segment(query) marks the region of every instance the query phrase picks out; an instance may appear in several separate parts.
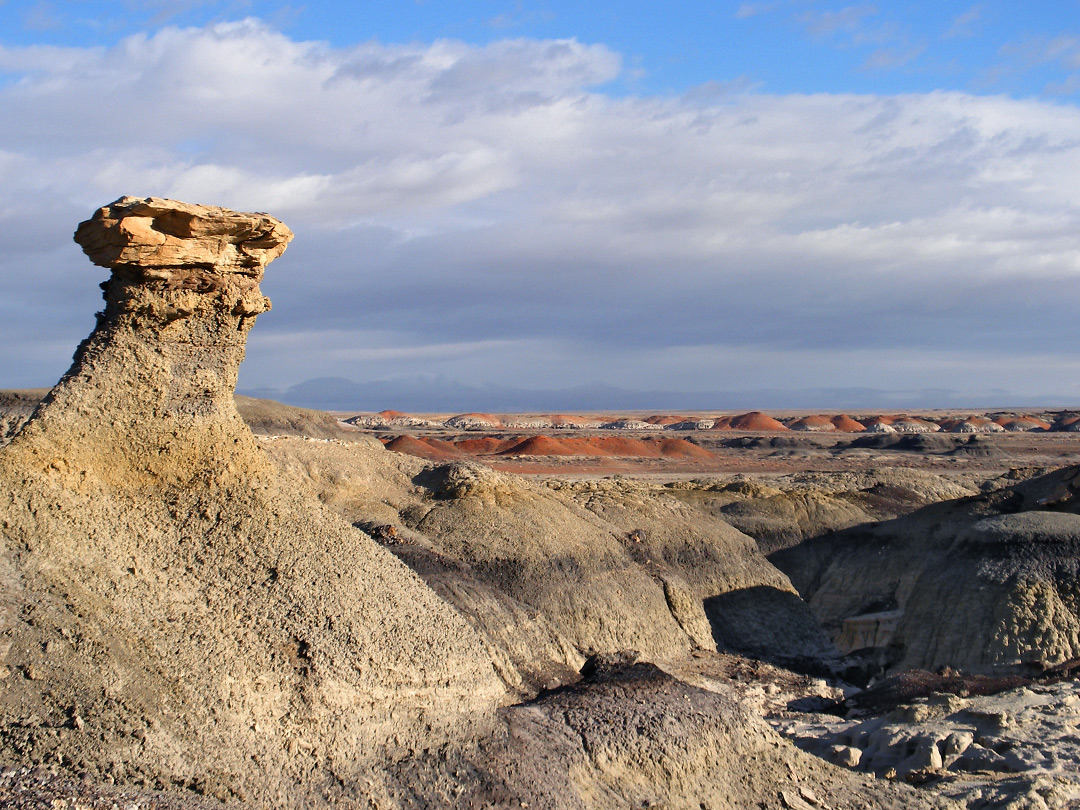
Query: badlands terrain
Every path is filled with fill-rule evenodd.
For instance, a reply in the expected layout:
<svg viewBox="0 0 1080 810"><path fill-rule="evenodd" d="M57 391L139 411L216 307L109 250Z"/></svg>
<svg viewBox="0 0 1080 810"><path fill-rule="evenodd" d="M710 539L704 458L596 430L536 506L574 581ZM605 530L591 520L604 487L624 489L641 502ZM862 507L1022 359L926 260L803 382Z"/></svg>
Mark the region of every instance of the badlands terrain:
<svg viewBox="0 0 1080 810"><path fill-rule="evenodd" d="M156 199L122 198L80 225L75 237L92 262L110 270L98 324L53 390L0 391L0 802L16 808L211 807L480 808L1080 808L1080 498L1080 420L1070 411L890 414L325 414L233 394L248 332L269 306L258 283L293 235L274 217Z"/></svg>

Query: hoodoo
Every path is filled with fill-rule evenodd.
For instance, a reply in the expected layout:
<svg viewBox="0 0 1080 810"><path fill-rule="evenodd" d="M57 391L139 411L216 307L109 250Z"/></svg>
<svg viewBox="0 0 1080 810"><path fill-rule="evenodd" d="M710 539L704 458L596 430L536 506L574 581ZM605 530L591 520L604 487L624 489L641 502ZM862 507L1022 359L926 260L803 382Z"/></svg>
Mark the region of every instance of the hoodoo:
<svg viewBox="0 0 1080 810"><path fill-rule="evenodd" d="M262 806L306 806L334 795L381 793L369 763L389 746L416 748L434 732L443 740L488 717L503 691L472 628L398 560L276 471L236 412L232 395L249 328L270 305L258 289L265 265L283 252L292 233L273 217L155 199L122 198L80 225L75 237L93 261L112 269L97 327L77 351L72 367L0 457L0 579L8 677L0 690L0 761L70 763L89 778L160 786L187 786L223 799L251 798Z"/></svg>

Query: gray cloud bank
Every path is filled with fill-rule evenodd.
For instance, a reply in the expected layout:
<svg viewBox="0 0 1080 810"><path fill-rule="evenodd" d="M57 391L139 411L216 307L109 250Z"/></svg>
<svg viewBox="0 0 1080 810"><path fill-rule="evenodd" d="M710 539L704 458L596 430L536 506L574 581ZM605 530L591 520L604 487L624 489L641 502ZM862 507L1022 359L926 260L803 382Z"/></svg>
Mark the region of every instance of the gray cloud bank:
<svg viewBox="0 0 1080 810"><path fill-rule="evenodd" d="M550 391L594 387L650 392L946 389L1021 401L1037 393L1080 400L1080 367L1074 324L1080 293L1080 109L1062 103L949 93L873 96L693 92L681 97L611 97L601 87L622 69L617 53L572 41L509 40L478 48L450 41L400 47L371 42L348 49L292 40L255 21L131 37L113 48L0 48L0 340L0 385L46 385L59 375L92 323L101 277L69 240L74 223L121 194L164 196L277 214L297 232L293 247L269 269L264 288L276 305L254 331L240 384L248 389L283 390L311 378L408 379L420 375L468 390ZM433 384L429 409L439 408L439 385Z"/></svg>

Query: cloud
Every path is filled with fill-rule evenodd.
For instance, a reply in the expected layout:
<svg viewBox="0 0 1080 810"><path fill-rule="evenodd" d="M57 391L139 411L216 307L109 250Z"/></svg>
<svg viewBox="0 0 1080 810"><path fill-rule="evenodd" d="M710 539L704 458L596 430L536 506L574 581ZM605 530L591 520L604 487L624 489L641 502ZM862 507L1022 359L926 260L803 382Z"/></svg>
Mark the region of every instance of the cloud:
<svg viewBox="0 0 1080 810"><path fill-rule="evenodd" d="M8 385L45 384L61 373L92 319L101 278L69 240L76 222L121 194L155 194L278 214L298 234L289 251L270 268L264 288L276 304L254 333L244 378L248 387L279 387L318 375L376 379L403 370L485 384L556 387L600 382L647 389L732 390L816 380L821 385L943 386L995 376L1014 388L1053 382L1053 367L1035 365L1032 356L1069 352L1080 293L1080 110L1065 104L941 92L904 95L767 95L746 87L705 86L682 97L608 96L599 89L622 71L620 56L599 44L510 38L480 48L449 40L405 46L371 42L347 48L296 41L252 20L133 36L108 49L4 48L0 67L12 80L0 87L0 230L0 340L24 348L0 358L0 378Z"/></svg>
<svg viewBox="0 0 1080 810"><path fill-rule="evenodd" d="M943 36L945 38L967 38L974 35L976 26L983 19L983 4L975 4L954 18L950 26Z"/></svg>
<svg viewBox="0 0 1080 810"><path fill-rule="evenodd" d="M782 4L779 2L745 2L740 4L735 13L736 19L747 19L752 17L770 13L778 8Z"/></svg>
<svg viewBox="0 0 1080 810"><path fill-rule="evenodd" d="M1072 34L1063 33L1055 36L1035 36L1002 45L1001 54L1017 59L1029 67L1034 65L1056 63L1067 69L1080 69L1080 37Z"/></svg>
<svg viewBox="0 0 1080 810"><path fill-rule="evenodd" d="M927 50L927 44L921 40L913 40L908 28L883 17L875 4L847 6L837 10L812 9L798 14L798 19L811 37L833 41L840 48L871 49L862 66L863 70L890 70L906 66L920 57Z"/></svg>
<svg viewBox="0 0 1080 810"><path fill-rule="evenodd" d="M801 18L809 33L816 36L824 36L839 33L856 34L862 31L867 19L878 14L877 6L870 4L865 5L849 6L835 11L814 9L803 13Z"/></svg>

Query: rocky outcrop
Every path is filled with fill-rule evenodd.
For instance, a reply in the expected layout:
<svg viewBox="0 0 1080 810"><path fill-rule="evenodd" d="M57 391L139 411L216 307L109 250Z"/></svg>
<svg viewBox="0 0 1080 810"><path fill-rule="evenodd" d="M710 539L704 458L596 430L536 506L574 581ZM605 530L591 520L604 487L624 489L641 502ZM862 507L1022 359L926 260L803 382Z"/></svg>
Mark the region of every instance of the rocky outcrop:
<svg viewBox="0 0 1080 810"><path fill-rule="evenodd" d="M713 514L754 538L763 552L768 554L833 531L897 517L934 502L975 495L977 491L966 487L949 478L924 471L886 468L862 473L819 474L803 473L771 478L765 482L739 475L731 480L688 482L673 488L673 495Z"/></svg>
<svg viewBox="0 0 1080 810"><path fill-rule="evenodd" d="M712 418L705 418L701 419L692 419L684 420L666 425L664 429L683 431L696 431L711 430L716 420Z"/></svg>
<svg viewBox="0 0 1080 810"><path fill-rule="evenodd" d="M443 422L443 426L455 429L472 431L497 429L503 426L501 420L489 414L477 413L468 413L450 417Z"/></svg>
<svg viewBox="0 0 1080 810"><path fill-rule="evenodd" d="M232 391L249 328L270 305L258 288L265 264L282 252L292 234L273 217L158 200L125 198L100 210L76 232L89 256L112 269L97 327L77 351L73 365L10 444L0 451L0 558L10 616L0 699L0 760L73 763L90 778L190 787L211 795L282 807L305 805L335 793L370 793L371 766L388 744L417 746L439 728L443 740L489 714L504 692L473 629L398 560L277 472L237 413Z"/></svg>
<svg viewBox="0 0 1080 810"><path fill-rule="evenodd" d="M608 430L646 431L653 430L663 430L665 426L635 419L618 419L600 424L600 428Z"/></svg>
<svg viewBox="0 0 1080 810"><path fill-rule="evenodd" d="M1080 751L1073 730L1080 719L1080 685L1073 682L1028 685L1010 689L1001 687L990 694L978 693L978 679L968 678L962 696L947 692L941 685L927 696L904 702L886 713L868 718L859 710L847 719L827 715L797 716L790 714L774 721L776 726L803 748L846 767L884 777L936 783L943 794L966 800L970 807L1030 808L1069 807L1080 788ZM914 672L909 677L933 679L930 673Z"/></svg>
<svg viewBox="0 0 1080 810"><path fill-rule="evenodd" d="M829 630L842 637L844 623L870 613L897 612L889 644L892 667L933 669L949 666L975 672L1036 670L1080 656L1080 594L1076 586L1080 563L1080 479L1075 468L1067 468L983 495L932 505L893 520L825 534L769 556L786 573Z"/></svg>

